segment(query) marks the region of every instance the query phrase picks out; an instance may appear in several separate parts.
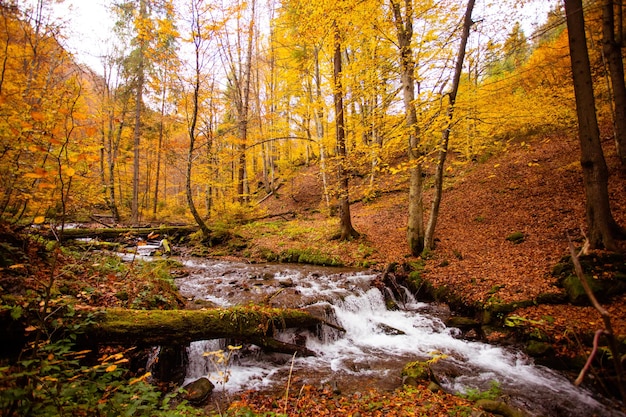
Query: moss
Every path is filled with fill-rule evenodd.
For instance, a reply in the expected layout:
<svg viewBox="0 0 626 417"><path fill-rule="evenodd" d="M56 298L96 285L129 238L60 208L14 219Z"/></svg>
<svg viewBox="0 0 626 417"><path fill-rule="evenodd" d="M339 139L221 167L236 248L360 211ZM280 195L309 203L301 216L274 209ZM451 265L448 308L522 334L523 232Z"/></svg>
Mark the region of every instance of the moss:
<svg viewBox="0 0 626 417"><path fill-rule="evenodd" d="M317 250L309 249L289 249L280 253L278 257L278 261L288 263L299 263L323 266L342 266L342 262L337 258L323 253Z"/></svg>
<svg viewBox="0 0 626 417"><path fill-rule="evenodd" d="M431 373L430 367L428 363L423 361L414 361L406 364L402 370L401 374L403 383L405 385L417 386L423 382L430 381Z"/></svg>
<svg viewBox="0 0 626 417"><path fill-rule="evenodd" d="M525 347L526 353L533 357L539 357L548 355L553 353L553 348L552 344L547 342L536 340L530 340Z"/></svg>
<svg viewBox="0 0 626 417"><path fill-rule="evenodd" d="M126 301L129 299L129 295L127 291L123 290L121 291L119 291L115 294L116 298L117 298L122 301Z"/></svg>
<svg viewBox="0 0 626 417"><path fill-rule="evenodd" d="M566 294L562 292L552 292L548 293L544 293L540 294L536 297L536 304L561 304L566 302L567 298Z"/></svg>
<svg viewBox="0 0 626 417"><path fill-rule="evenodd" d="M271 249L262 247L258 249L258 254L260 258L265 260L269 262L274 262L278 261L279 257L279 255Z"/></svg>
<svg viewBox="0 0 626 417"><path fill-rule="evenodd" d="M569 275L561 282L571 303L578 305L584 304L589 302L588 297L581 282L576 275ZM601 286L598 281L589 278L585 275L585 279L594 294L598 295L601 291Z"/></svg>
<svg viewBox="0 0 626 417"><path fill-rule="evenodd" d="M182 343L210 338L224 338L233 337L237 338L260 337L273 333L274 329L280 329L292 327L314 327L320 324L320 320L301 310L289 309L267 308L252 306L225 309L195 310L144 310L108 309L96 318L96 328L91 331L109 343L153 345L167 344L176 341Z"/></svg>
<svg viewBox="0 0 626 417"><path fill-rule="evenodd" d="M519 244L525 241L525 236L523 232L521 232L517 231L508 235L506 238L506 240L511 242L515 244Z"/></svg>

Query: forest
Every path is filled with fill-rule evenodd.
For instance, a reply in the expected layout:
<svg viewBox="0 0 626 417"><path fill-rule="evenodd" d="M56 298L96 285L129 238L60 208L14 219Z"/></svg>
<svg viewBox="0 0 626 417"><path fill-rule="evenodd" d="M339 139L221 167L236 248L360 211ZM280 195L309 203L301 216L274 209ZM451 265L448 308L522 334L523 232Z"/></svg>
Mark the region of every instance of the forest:
<svg viewBox="0 0 626 417"><path fill-rule="evenodd" d="M367 268L381 273L380 285L396 287L395 277L424 299L447 304L489 343L519 343L548 363L575 373L572 379L616 401L615 412L624 412L625 383L622 367L626 346L626 260L626 86L622 52L625 47L623 1L606 0L531 1L374 0L302 1L114 0L108 3L113 29L97 48L100 68L90 68L68 49L69 29L54 0L9 0L0 2L0 322L0 415L295 415L308 412L323 415L470 415L478 405L471 399L424 389L372 394L366 399L335 398L312 387L286 394L279 410L270 398L249 393L225 411L192 406L166 381L150 383L150 374L133 363L146 346L172 336L184 341L202 322L210 337L236 336L276 352L312 353L267 337L274 327L338 326L300 310L275 310L268 304L194 313L177 290L174 278L186 274L173 257L153 262L121 262L116 252L159 240L158 254L183 256ZM148 338L145 331L164 317L143 310L181 311L170 317L172 330L193 322L183 335ZM525 415L522 411L485 406L481 412L497 415ZM406 411L414 395L427 396L427 407ZM538 4L545 6L533 23L524 10ZM366 401L382 403L386 413L367 411ZM128 309L137 326L120 325ZM242 330L239 319L252 326Z"/></svg>

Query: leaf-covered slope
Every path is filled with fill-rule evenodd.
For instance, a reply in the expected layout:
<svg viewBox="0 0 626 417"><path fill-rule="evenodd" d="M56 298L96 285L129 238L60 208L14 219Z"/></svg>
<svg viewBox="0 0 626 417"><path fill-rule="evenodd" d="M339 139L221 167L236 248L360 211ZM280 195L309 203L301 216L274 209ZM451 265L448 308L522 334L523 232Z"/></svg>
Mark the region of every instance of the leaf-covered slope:
<svg viewBox="0 0 626 417"><path fill-rule="evenodd" d="M550 136L526 142L510 142L505 151L480 162L450 163L436 236L438 248L427 258L424 276L437 286L448 286L467 303L508 302L531 300L542 294L558 292L556 278L551 275L552 269L567 252L567 236L581 245L585 226L584 197L576 137ZM263 203L270 212L291 211L298 213L296 220L281 223L281 228L302 228L303 234L289 237L274 233L256 234L254 244L280 251L287 247L317 248L333 253L349 264L376 264L382 267L390 262L405 262L413 260L408 254L405 231L407 215L408 188L402 174L381 178L377 198L362 199L364 187L359 187L359 178L353 179L352 208L353 224L365 237L354 242L340 243L327 241L336 223L317 211L325 210L321 194L321 184L313 168L308 168L279 191L279 197L270 198ZM626 173L620 170L611 139L604 142L607 161L611 171L610 190L615 219L622 225L626 225ZM580 307L558 306L542 306L528 313L542 316L541 309L556 308L570 317L580 316L580 325L591 330L597 324L595 311ZM626 334L626 323L618 323L617 333ZM613 300L616 313L623 311L620 300ZM510 239L516 233L521 239Z"/></svg>

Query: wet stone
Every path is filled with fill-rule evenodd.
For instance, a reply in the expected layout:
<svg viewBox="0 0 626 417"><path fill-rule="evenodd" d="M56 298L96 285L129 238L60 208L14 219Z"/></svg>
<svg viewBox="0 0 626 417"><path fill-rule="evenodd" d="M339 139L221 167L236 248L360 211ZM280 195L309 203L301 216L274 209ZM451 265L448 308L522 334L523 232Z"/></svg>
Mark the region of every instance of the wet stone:
<svg viewBox="0 0 626 417"><path fill-rule="evenodd" d="M206 401L208 397L212 392L214 388L214 384L210 380L205 377L202 377L184 386L185 391L184 398L191 403L196 405L201 404Z"/></svg>

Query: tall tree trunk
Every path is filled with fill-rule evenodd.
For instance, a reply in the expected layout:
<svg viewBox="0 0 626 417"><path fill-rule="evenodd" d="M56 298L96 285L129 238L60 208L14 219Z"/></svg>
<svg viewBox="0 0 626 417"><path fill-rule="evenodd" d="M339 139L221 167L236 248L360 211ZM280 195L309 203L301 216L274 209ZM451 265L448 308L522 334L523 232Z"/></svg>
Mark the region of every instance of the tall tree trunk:
<svg viewBox="0 0 626 417"><path fill-rule="evenodd" d="M188 206L196 222L200 228L205 238L210 237L210 230L200 215L194 203L191 181L193 162L193 157L197 133L197 126L200 107L200 100L199 100L201 81L201 51L204 33L200 15L199 4L199 0L192 4L193 9L192 14L192 21L194 37L193 39L194 45L195 60L194 77L191 117L189 121L188 134L190 142L187 156L186 177L186 182L185 189Z"/></svg>
<svg viewBox="0 0 626 417"><path fill-rule="evenodd" d="M247 143L248 123L250 103L250 91L252 72L252 53L255 24L255 13L256 1L252 0L251 5L251 18L249 26L246 61L244 69L242 91L240 107L241 109L239 116L239 132L240 136L239 157L238 174L237 178L238 184L238 197L241 204L248 200L247 174L246 168L247 162Z"/></svg>
<svg viewBox="0 0 626 417"><path fill-rule="evenodd" d="M342 71L342 65L341 42L337 27L334 24L334 56L333 60L334 66L334 70L333 74L334 78L334 102L336 121L336 137L338 153L339 202L340 222L340 229L339 240L347 240L360 235L353 227L351 221L349 198L349 179L345 164L347 157L344 116L343 97L341 77Z"/></svg>
<svg viewBox="0 0 626 417"><path fill-rule="evenodd" d="M131 214L131 222L134 226L138 223L139 215L139 174L140 152L141 120L143 93L145 78L144 70L145 50L145 40L141 32L138 36L139 42L139 59L137 71L135 115L135 122L133 138L134 138L133 178L133 182ZM141 19L145 18L147 12L145 0L140 0L140 6L139 15Z"/></svg>
<svg viewBox="0 0 626 417"><path fill-rule="evenodd" d="M463 30L459 47L453 80L452 88L449 94L449 102L447 112L447 124L445 129L442 134L437 166L435 174L435 191L431 207L431 210L425 232L424 245L424 250L430 250L434 249L434 233L437 221L442 197L444 166L447 155L448 145L454 110L455 103L460 81L466 49L471 27L473 23L471 16L474 8L475 0L469 0L467 6L464 18Z"/></svg>
<svg viewBox="0 0 626 417"><path fill-rule="evenodd" d="M115 190L115 172L117 157L122 130L122 122L119 123L117 129L115 129L113 116L111 114L109 124L109 131L107 134L107 156L108 180L106 187L108 194L107 202L115 223L119 223L121 219L117 205L117 200Z"/></svg>
<svg viewBox="0 0 626 417"><path fill-rule="evenodd" d="M161 157L164 134L165 103L167 89L165 85L165 80L163 80L164 84L162 90L161 103L158 138L156 153L156 159L157 157L156 165L155 182L155 186L153 198L153 213L154 217L156 217L158 205L159 185L161 166ZM167 80L167 75L165 77Z"/></svg>
<svg viewBox="0 0 626 417"><path fill-rule="evenodd" d="M579 137L581 149L581 162L586 200L586 218L588 231L587 235L590 249L605 248L611 250L617 250L615 239L621 236L621 230L613 218L610 207L608 191L608 170L601 145L596 113L591 71L585 32L582 0L564 0L568 32L568 37L577 112Z"/></svg>
<svg viewBox="0 0 626 417"><path fill-rule="evenodd" d="M405 16L402 15L402 8L399 2L390 0L390 4L394 17L400 52L401 76L401 84L403 95L403 101L405 109L405 124L408 131L408 150L410 170L409 201L409 215L407 229L407 238L410 251L412 255L419 256L424 248L424 226L422 160L422 153L420 143L421 132L417 123L417 114L414 102L415 98L415 63L413 57L411 45L413 33L413 7L412 0L404 0Z"/></svg>
<svg viewBox="0 0 626 417"><path fill-rule="evenodd" d="M314 117L316 129L316 139L319 146L321 179L322 179L324 200L327 208L330 207L330 202L328 186L326 163L326 150L323 142L324 134L324 127L323 123L324 117L324 113L322 103L322 99L321 78L319 60L319 49L316 45L314 52L315 60L315 110Z"/></svg>
<svg viewBox="0 0 626 417"><path fill-rule="evenodd" d="M621 49L621 32L616 37L616 28L614 4L616 0L603 0L603 17L602 22L603 42L602 42L604 54L608 63L612 89L614 118L615 138L616 147L622 166L626 166L626 84L624 78L624 68ZM622 8L622 1L619 0L617 7Z"/></svg>

